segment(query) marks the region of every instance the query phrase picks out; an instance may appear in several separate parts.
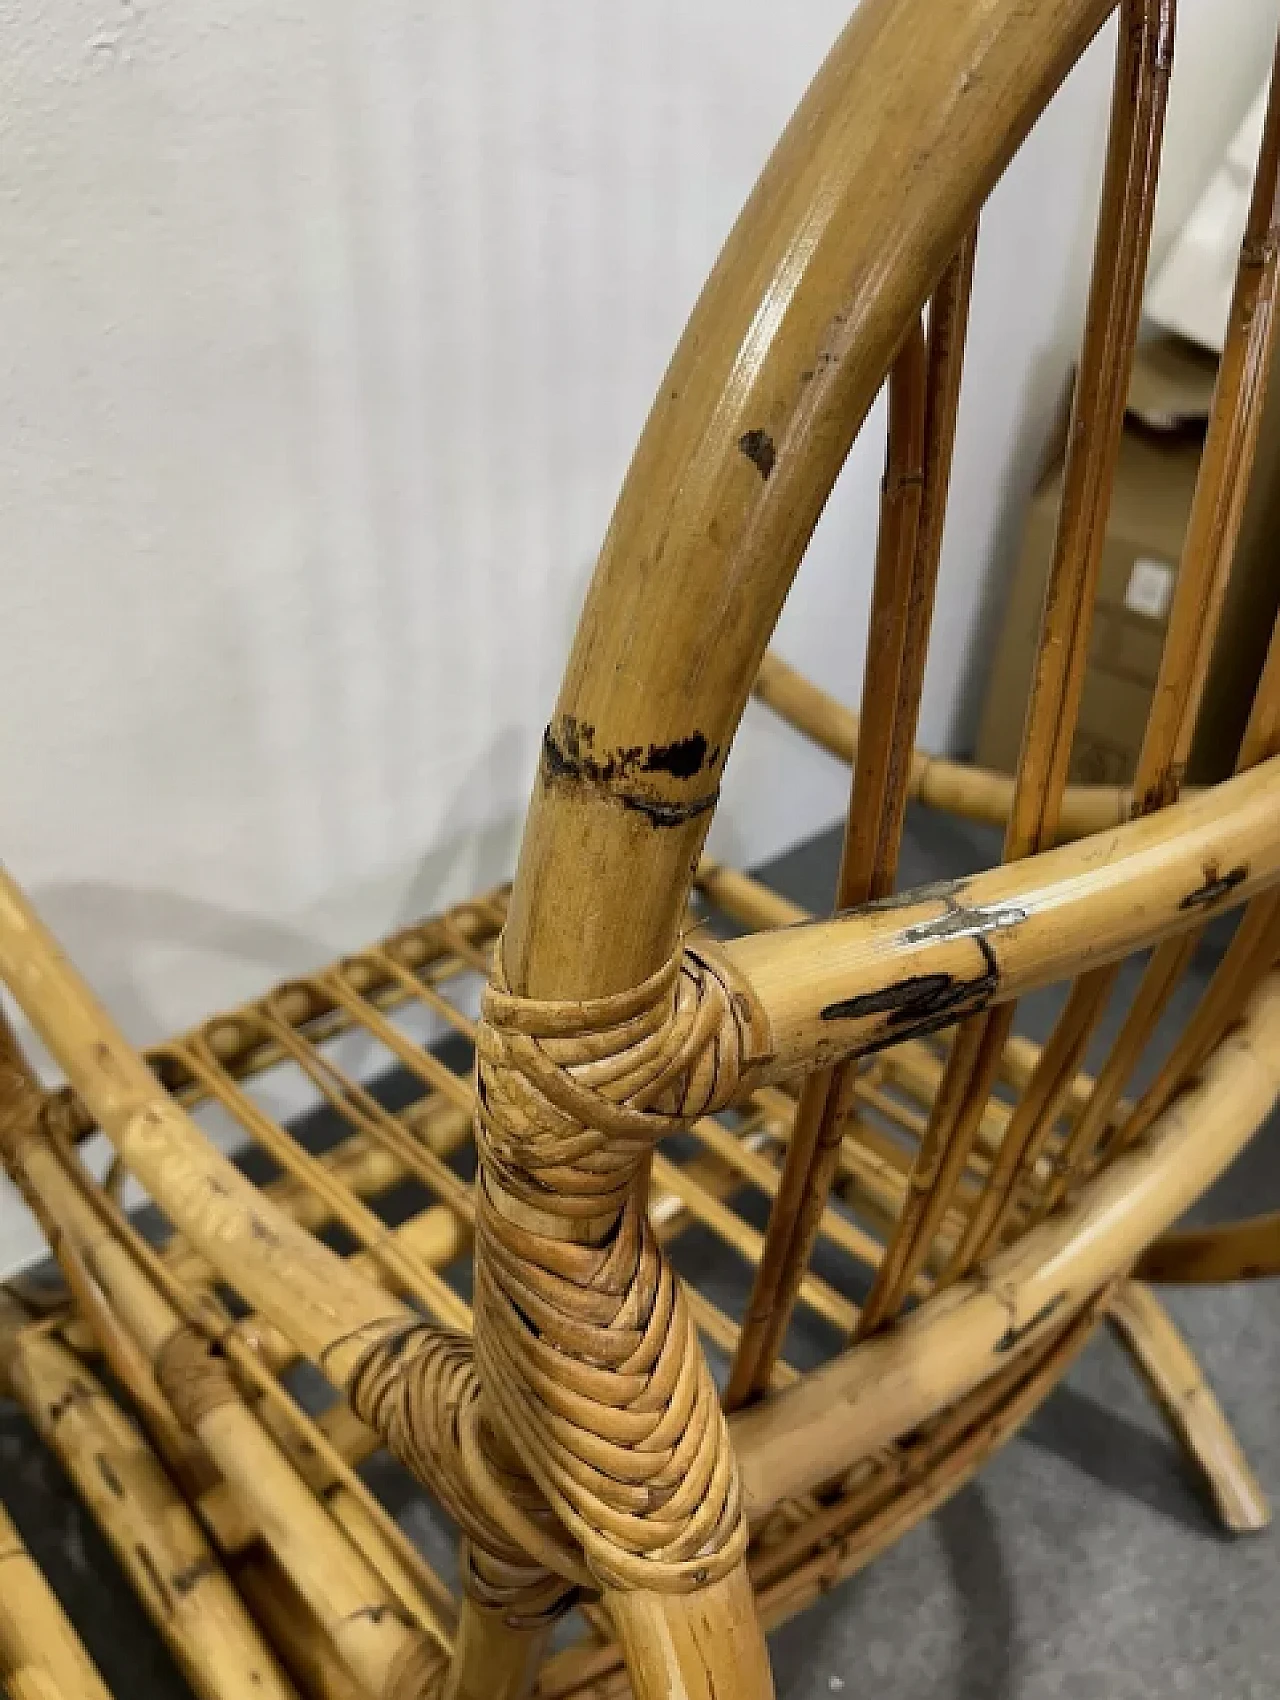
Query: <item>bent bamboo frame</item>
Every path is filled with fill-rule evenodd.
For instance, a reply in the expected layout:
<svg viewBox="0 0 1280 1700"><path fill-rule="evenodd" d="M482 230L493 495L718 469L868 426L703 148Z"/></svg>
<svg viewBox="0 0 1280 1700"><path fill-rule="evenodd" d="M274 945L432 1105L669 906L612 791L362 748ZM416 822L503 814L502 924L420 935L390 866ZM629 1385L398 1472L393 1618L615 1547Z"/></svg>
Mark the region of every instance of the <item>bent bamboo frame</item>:
<svg viewBox="0 0 1280 1700"><path fill-rule="evenodd" d="M862 1343L733 1421L749 1507L754 1515L815 1486L980 1384L1015 1348L1032 1346L1126 1266L1218 1176L1270 1112L1280 1091L1280 975L1272 973L1255 993L1241 1028L1222 1042L1197 1084L1175 1100L1149 1131L1146 1141L1103 1170L1068 1208L1036 1227L977 1273L931 1300L885 1335Z"/></svg>
<svg viewBox="0 0 1280 1700"><path fill-rule="evenodd" d="M546 741L491 993L478 1033L481 1127L477 1350L489 1433L534 1454L543 1489L604 1479L634 1492L626 1531L659 1504L679 1528L660 1554L661 1584L635 1583L644 1566L598 1571L639 1700L769 1694L768 1668L748 1582L732 1455L695 1334L643 1211L655 1177L689 1215L711 1220L722 1207L714 1187L651 1158L634 1120L676 1088L657 1071L620 1104L578 1087L649 1066L608 1045L653 1016L647 1007L589 1031L567 1089L558 1050L586 1002L620 1004L693 960L677 958L688 890L738 720L789 583L850 445L894 359L914 364L911 327L1034 119L1112 8L1110 0L954 0L939 32L936 0L864 0L792 122L718 262L664 382L616 509ZM746 1071L725 1070L706 1104L1002 1006L962 1087L965 1126L989 1177L1008 1156L982 1119L1018 994L1164 938L1280 879L1280 759L1155 817L1030 857L1056 836L1126 350L1136 313L1171 18L1169 0L1129 0L1149 28L1120 47L1143 60L1132 148L1109 161L1102 234L1127 229L1113 291L1102 268L1097 360L1087 363L1078 502L1068 503L1058 547L1064 592L1045 629L1034 727L1008 805L1012 866L726 949L736 982L724 1007L750 1025ZM1089 1181L1076 1201L899 1325L775 1396L732 1428L753 1515L762 1516L1027 1360L1049 1360L1130 1260L1230 1158L1275 1098L1280 985L1266 981L1241 1032L1218 1047L1197 1087L1165 1108L1137 1145ZM462 1317L466 1309L403 1238L379 1243L372 1267L336 1257L215 1153L106 1018L11 884L0 878L0 971L129 1168L172 1220L192 1260L227 1274L256 1313L343 1384L397 1330L389 1377L416 1313L380 1281ZM22 1156L22 1178L147 1353L181 1320L164 1275L98 1217L49 1145ZM293 1525L321 1532L305 1480L235 1398L192 1424L285 1563ZM472 1599L465 1605L449 1692L517 1697L529 1686L548 1623L487 1616ZM881 809L864 896L889 889L903 796L945 786L948 774L909 766L910 713L866 728L864 754ZM693 1527L691 1472L652 1485L634 1438L657 1411L671 1459L692 1434L726 1513L706 1547L664 1558ZM491 1127L496 1102L526 1108L532 1094L505 1040L550 1038L550 1074L573 1107ZM377 1238L377 1223L320 1162L294 1155L262 1117L259 1139L313 1185L335 1221ZM643 1392L599 1394L605 1359L583 1346L575 1380L567 1361L621 1290L618 1359ZM374 1689L404 1668L389 1620L345 1660ZM296 1562L294 1580L322 1623L335 1598L315 1552ZM912 652L907 603L923 592L925 573L886 622L901 622L906 696L918 695L923 656ZM565 1156L525 1187L538 1135L569 1123ZM632 1332L648 1347L674 1315L676 1345L657 1372L624 1349ZM214 1033L202 1032L168 1060L213 1079ZM346 1603L372 1599L359 1558L337 1577ZM541 1386L521 1354L534 1334L558 1364ZM776 1326L742 1378L748 1392L767 1381ZM961 1264L1000 1223L951 1231ZM291 1053L290 1028L265 1018L252 1042ZM811 1280L828 1318L857 1323L854 1308ZM632 1290L622 1261L642 1241L647 1260ZM394 1123L382 1130L412 1167L412 1143ZM339 1005L354 992L338 969L325 986ZM579 1311L561 1297L586 1268ZM466 1221L470 1207L454 1176L450 1203ZM606 1533L579 1514L576 1538ZM586 1452L555 1449L571 1428Z"/></svg>

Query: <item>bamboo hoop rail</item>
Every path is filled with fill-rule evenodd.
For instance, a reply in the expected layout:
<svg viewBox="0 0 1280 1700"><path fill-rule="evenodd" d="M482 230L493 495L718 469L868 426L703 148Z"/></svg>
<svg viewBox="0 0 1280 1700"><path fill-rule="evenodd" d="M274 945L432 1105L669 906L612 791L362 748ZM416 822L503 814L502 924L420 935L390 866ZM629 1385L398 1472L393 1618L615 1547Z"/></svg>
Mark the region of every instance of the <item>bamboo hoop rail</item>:
<svg viewBox="0 0 1280 1700"><path fill-rule="evenodd" d="M1084 1187L1076 1200L991 1259L982 1270L948 1288L883 1334L862 1342L762 1404L735 1415L732 1425L750 1513L755 1516L835 1475L983 1382L1014 1347L1029 1347L1121 1271L1203 1191L1239 1152L1272 1109L1280 1088L1280 976L1271 974L1253 994L1243 1024L1222 1042L1195 1085L1185 1090L1153 1125L1142 1145L1117 1158Z"/></svg>
<svg viewBox="0 0 1280 1700"><path fill-rule="evenodd" d="M13 1700L112 1700L110 1695L66 1615L25 1546L5 1507L0 1503L0 1687Z"/></svg>
<svg viewBox="0 0 1280 1700"><path fill-rule="evenodd" d="M860 726L858 715L770 649L762 659L752 694L798 731L846 765L854 765ZM985 824L1006 827L1013 801L1013 776L917 750L912 752L907 797L928 807ZM1055 843L1067 842L1120 825L1132 816L1132 788L1120 786L1069 784L1064 791Z"/></svg>
<svg viewBox="0 0 1280 1700"><path fill-rule="evenodd" d="M815 920L811 911L776 892L752 876L704 858L699 865L695 883L705 897L743 927L754 932L789 927ZM1017 1092L1023 1091L1030 1079L1041 1050L1037 1044L1015 1033L1007 1041L1000 1065L1000 1078ZM905 1041L881 1053L881 1062L911 1089L924 1054L923 1042ZM1082 1071L1072 1083L1068 1112L1082 1110L1092 1095L1094 1078ZM938 1075L931 1061L924 1090L912 1092L926 1109L936 1092ZM1113 1118L1122 1122L1132 1106L1119 1100ZM947 1036L943 1029L934 1042L944 1044Z"/></svg>

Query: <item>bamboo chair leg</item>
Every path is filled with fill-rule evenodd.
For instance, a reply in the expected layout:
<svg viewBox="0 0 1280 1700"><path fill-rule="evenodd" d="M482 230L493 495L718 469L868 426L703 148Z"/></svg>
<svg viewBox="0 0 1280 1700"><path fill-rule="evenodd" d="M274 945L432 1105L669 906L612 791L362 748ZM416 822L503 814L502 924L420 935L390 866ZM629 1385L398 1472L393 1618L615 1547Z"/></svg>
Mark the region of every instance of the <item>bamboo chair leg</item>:
<svg viewBox="0 0 1280 1700"><path fill-rule="evenodd" d="M25 1547L5 1508L0 1504L0 1690L15 1700L110 1700L110 1696L57 1599Z"/></svg>
<svg viewBox="0 0 1280 1700"><path fill-rule="evenodd" d="M1224 1527L1237 1534L1257 1532L1267 1527L1271 1519L1270 1506L1242 1451L1227 1418L1187 1344L1159 1300L1145 1284L1131 1280L1119 1287L1108 1312L1113 1328L1187 1456L1203 1480Z"/></svg>
<svg viewBox="0 0 1280 1700"><path fill-rule="evenodd" d="M468 1595L463 1601L449 1676L444 1691L445 1700L523 1700L530 1694L546 1652L551 1623L543 1621L531 1626L511 1621L505 1613L481 1605Z"/></svg>
<svg viewBox="0 0 1280 1700"><path fill-rule="evenodd" d="M692 1593L612 1592L604 1597L623 1651L635 1700L768 1700L774 1695L768 1657L746 1566L743 1562L724 1579Z"/></svg>

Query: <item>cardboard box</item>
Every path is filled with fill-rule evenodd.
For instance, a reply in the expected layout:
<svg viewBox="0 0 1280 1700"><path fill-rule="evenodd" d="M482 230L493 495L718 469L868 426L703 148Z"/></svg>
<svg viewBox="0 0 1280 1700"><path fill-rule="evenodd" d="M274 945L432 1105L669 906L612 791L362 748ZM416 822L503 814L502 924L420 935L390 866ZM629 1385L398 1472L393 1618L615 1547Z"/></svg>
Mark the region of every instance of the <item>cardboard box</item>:
<svg viewBox="0 0 1280 1700"><path fill-rule="evenodd" d="M1069 769L1072 781L1123 784L1132 779L1156 680L1199 465L1216 367L1213 357L1175 338L1162 338L1138 350L1100 567L1083 694ZM1188 777L1206 784L1229 774L1280 601L1277 534L1280 517L1280 417L1274 387L1266 411L1251 490L1199 719ZM1039 484L1028 511L1022 548L991 673L976 753L978 764L1012 773L1018 757L1062 488L1063 467L1059 458Z"/></svg>

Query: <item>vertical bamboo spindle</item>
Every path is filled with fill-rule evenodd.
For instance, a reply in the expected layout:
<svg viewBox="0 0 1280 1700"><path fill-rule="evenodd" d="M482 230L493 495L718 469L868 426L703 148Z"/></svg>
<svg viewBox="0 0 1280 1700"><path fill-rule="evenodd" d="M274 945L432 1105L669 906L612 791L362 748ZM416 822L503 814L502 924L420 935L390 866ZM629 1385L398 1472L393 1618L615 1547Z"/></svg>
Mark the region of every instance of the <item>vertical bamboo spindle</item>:
<svg viewBox="0 0 1280 1700"><path fill-rule="evenodd" d="M1172 47L1172 0L1126 0L1121 9L1106 166L1081 360L1073 406L1061 508L1004 853L1010 862L1054 843L1085 671L1094 593L1122 425L1147 260ZM857 1338L867 1335L895 1314L919 1273L967 1164L1014 1020L1014 1005L1007 1004L961 1023L919 1154L902 1216L863 1313ZM1013 1153L1001 1149L979 1202L952 1251L943 1275L950 1280L967 1268L1005 1186Z"/></svg>
<svg viewBox="0 0 1280 1700"><path fill-rule="evenodd" d="M1185 1083L1196 1074L1230 1025L1237 1019L1254 986L1280 954L1280 896L1271 891L1255 898L1245 910L1230 944L1176 1043L1112 1143L1112 1150L1126 1150L1139 1141ZM1260 686L1240 750L1241 769L1280 751L1280 625L1272 639ZM1091 1120L1090 1131L1100 1133L1107 1123L1100 1113ZM1081 1145L1085 1157L1092 1148Z"/></svg>
<svg viewBox="0 0 1280 1700"><path fill-rule="evenodd" d="M889 426L863 696L862 733L857 750L836 901L839 910L889 894L895 882L944 525L976 243L976 227L966 239L941 280L930 307L928 341L917 324L894 365L889 382ZM804 1084L768 1233L725 1391L726 1408L735 1409L765 1389L779 1354L832 1184L857 1074L856 1063L814 1073Z"/></svg>
<svg viewBox="0 0 1280 1700"><path fill-rule="evenodd" d="M1174 801L1180 789L1249 486L1276 335L1276 308L1280 282L1280 53L1278 49L1217 382L1157 686L1139 760L1134 813L1145 812ZM1158 946L1084 1111L1073 1129L1044 1204L1055 1207L1103 1137L1125 1083L1195 951L1200 934L1193 931ZM1280 750L1280 644L1274 635L1237 762L1240 772ZM1172 1056L1126 1128L1122 1144L1132 1144L1169 1099L1190 1054L1201 1049L1195 1035L1208 1024L1218 1002L1207 994ZM1255 900L1241 940L1223 966L1232 977L1275 900L1268 896ZM1114 981L1114 969L1098 973L1099 1013ZM1238 1008L1247 992L1248 977L1242 979Z"/></svg>

